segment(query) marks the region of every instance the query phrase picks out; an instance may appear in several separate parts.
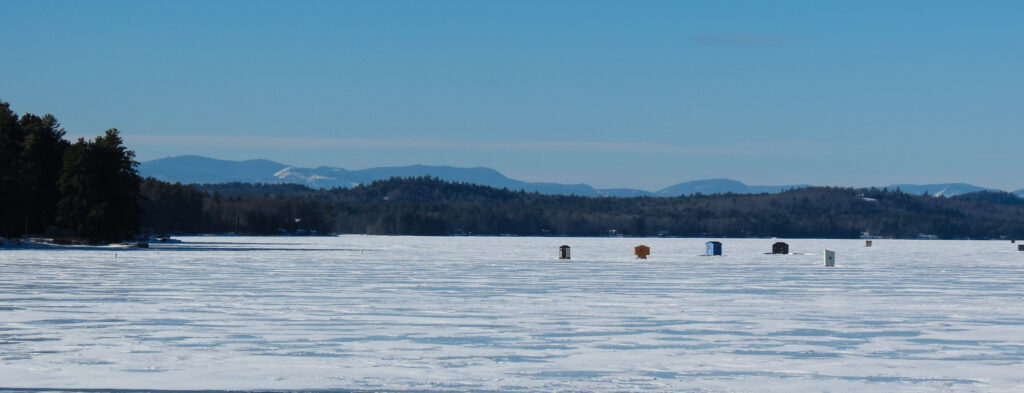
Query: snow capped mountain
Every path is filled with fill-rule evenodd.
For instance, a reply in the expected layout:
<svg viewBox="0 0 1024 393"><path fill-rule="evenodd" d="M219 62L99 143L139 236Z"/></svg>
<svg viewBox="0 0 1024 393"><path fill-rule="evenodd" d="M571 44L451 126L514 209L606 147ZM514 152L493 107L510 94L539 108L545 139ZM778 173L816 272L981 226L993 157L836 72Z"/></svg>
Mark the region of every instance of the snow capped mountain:
<svg viewBox="0 0 1024 393"><path fill-rule="evenodd" d="M288 166L274 173L274 177L280 180L277 182L303 184L313 188L352 187L362 183L352 178L357 176L350 171L340 168L320 167L312 169L308 168L298 168Z"/></svg>

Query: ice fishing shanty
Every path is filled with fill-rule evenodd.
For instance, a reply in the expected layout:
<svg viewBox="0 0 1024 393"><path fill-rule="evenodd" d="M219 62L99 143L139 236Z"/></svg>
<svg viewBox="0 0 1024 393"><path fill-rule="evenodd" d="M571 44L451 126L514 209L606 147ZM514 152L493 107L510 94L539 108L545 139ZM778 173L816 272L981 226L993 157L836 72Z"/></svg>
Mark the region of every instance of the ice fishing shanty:
<svg viewBox="0 0 1024 393"><path fill-rule="evenodd" d="M634 247L634 255L639 259L646 259L649 254L650 256L650 247L649 247L645 245L641 245Z"/></svg>
<svg viewBox="0 0 1024 393"><path fill-rule="evenodd" d="M570 252L570 246L566 245L563 245L559 247L559 259L571 259Z"/></svg>
<svg viewBox="0 0 1024 393"><path fill-rule="evenodd" d="M706 244L706 254L704 255L711 256L722 256L722 243L717 241L707 241Z"/></svg>
<svg viewBox="0 0 1024 393"><path fill-rule="evenodd" d="M872 247L873 243L872 240L866 240L865 243L865 247Z"/></svg>
<svg viewBox="0 0 1024 393"><path fill-rule="evenodd" d="M1024 251L1024 244L1020 244L1022 245L1018 245L1018 251Z"/></svg>
<svg viewBox="0 0 1024 393"><path fill-rule="evenodd" d="M789 254L789 246L787 243L783 242L777 242L772 245L772 254Z"/></svg>
<svg viewBox="0 0 1024 393"><path fill-rule="evenodd" d="M825 249L823 255L824 265L827 267L834 267L835 265L835 251Z"/></svg>

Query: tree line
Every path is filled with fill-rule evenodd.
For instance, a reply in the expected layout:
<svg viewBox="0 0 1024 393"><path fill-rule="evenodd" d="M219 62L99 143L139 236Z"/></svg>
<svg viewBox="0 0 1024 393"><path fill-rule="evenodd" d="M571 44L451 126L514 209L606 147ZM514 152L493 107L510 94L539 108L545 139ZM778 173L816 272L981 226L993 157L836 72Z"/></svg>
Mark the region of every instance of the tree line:
<svg viewBox="0 0 1024 393"><path fill-rule="evenodd" d="M19 116L11 110L8 103L0 101L0 236L13 237L31 234L49 234L64 237L78 237L93 242L120 241L132 237L138 232L141 215L140 194L141 179L135 168L134 153L125 147L117 129L111 129L92 140L81 138L74 142L64 139L66 132L55 117L49 114L39 116L29 113Z"/></svg>
<svg viewBox="0 0 1024 393"><path fill-rule="evenodd" d="M143 181L143 228L149 231L175 233L233 233L254 235L337 233L395 235L479 235L622 236L855 238L867 234L880 237L911 238L928 235L944 238L1024 238L1024 204L1013 194L984 192L949 198L907 194L898 190L821 187L802 188L775 194L736 194L619 198L546 195L426 178L395 178L354 187L316 190L293 184L251 184L241 183L192 185L170 184L152 179Z"/></svg>

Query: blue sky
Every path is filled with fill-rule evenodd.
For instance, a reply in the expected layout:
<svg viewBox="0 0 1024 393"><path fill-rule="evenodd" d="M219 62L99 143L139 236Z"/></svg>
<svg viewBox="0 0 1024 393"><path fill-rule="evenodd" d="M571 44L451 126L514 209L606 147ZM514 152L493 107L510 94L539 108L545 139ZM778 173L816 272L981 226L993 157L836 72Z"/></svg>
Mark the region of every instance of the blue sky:
<svg viewBox="0 0 1024 393"><path fill-rule="evenodd" d="M226 159L266 158L298 166L337 166L351 169L413 164L491 167L517 179L656 189L687 180L726 177L752 184L885 185L894 183L963 182L1012 190L1024 188L1020 159L1024 141L1024 2L851 1L847 2L683 1L649 2L555 1L317 2L189 1L61 2L0 0L5 35L0 40L0 99L10 102L16 112L54 113L72 135L89 136L117 126L141 161L191 153Z"/></svg>

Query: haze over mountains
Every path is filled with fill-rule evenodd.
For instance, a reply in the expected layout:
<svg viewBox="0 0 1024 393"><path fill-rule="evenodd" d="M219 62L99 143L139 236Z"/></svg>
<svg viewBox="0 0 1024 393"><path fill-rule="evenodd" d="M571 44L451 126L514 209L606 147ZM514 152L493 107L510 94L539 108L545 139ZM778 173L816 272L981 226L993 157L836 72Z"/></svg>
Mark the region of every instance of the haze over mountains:
<svg viewBox="0 0 1024 393"><path fill-rule="evenodd" d="M222 160L199 156L187 155L142 162L138 168L141 175L165 181L197 184L237 182L260 183L286 183L301 184L314 188L352 187L357 185L395 177L408 177L431 176L444 180L471 183L501 188L546 194L631 197L636 196L677 196L681 195L734 193L739 194L774 193L788 189L806 187L810 185L751 186L738 181L726 179L712 179L682 182L654 192L645 190L622 188L596 189L586 184L569 184L534 182L526 182L509 178L494 169L481 167L469 168L417 165L394 167L381 167L358 170L322 166L315 168L299 168L264 159L240 161ZM887 186L891 189L898 187L905 192L913 194L929 194L939 196L952 196L989 189L962 183L920 185L904 184ZM1023 190L1014 191L1016 195L1024 196Z"/></svg>

